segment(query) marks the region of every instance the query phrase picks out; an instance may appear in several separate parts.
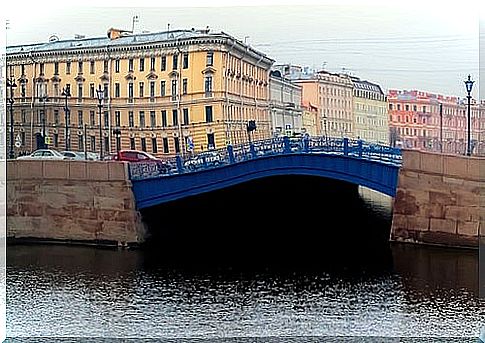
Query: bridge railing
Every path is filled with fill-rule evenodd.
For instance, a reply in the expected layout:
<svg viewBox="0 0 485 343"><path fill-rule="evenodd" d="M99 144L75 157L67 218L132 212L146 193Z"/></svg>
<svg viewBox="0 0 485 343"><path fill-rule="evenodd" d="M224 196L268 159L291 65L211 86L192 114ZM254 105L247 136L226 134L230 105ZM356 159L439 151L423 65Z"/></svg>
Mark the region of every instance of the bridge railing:
<svg viewBox="0 0 485 343"><path fill-rule="evenodd" d="M225 148L216 149L184 157L178 156L171 159L167 159L160 163L131 163L129 167L131 180L135 180L183 174L216 168L231 164L238 163L254 159L279 155L300 153L341 155L399 165L401 164L402 158L400 149L379 144L366 142L359 139L355 139L328 137L311 137L307 136L302 138L296 138L282 137L256 141L255 142L235 145L230 145Z"/></svg>

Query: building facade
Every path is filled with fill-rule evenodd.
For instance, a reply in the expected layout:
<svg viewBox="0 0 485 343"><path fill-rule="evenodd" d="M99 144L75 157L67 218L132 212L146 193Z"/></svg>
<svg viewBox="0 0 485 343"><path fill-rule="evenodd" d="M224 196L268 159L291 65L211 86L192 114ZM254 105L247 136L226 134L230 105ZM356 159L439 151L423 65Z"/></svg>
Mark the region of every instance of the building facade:
<svg viewBox="0 0 485 343"><path fill-rule="evenodd" d="M467 147L468 120L467 111L467 101L454 96L447 96L415 90L389 90L388 97L388 102L390 126L390 145L414 149L436 151L441 151L445 153L465 154ZM483 130L485 117L484 113L480 111L480 104L472 99L471 112L471 139L472 153L483 155L485 151Z"/></svg>
<svg viewBox="0 0 485 343"><path fill-rule="evenodd" d="M389 144L389 121L387 101L386 96L379 85L355 77L351 77L354 86L353 90L354 134L357 138L370 142L385 144Z"/></svg>
<svg viewBox="0 0 485 343"><path fill-rule="evenodd" d="M270 107L272 132L274 137L277 137L282 135L293 136L296 134L300 134L302 130L302 111L301 107L302 95L302 91L301 87L293 83L288 79L282 77L280 71L272 71L270 74L270 100Z"/></svg>
<svg viewBox="0 0 485 343"><path fill-rule="evenodd" d="M317 124L319 120L318 111L318 107L308 102L303 101L302 104L302 132L307 133L311 136L318 136L317 129Z"/></svg>
<svg viewBox="0 0 485 343"><path fill-rule="evenodd" d="M98 152L102 143L104 152L114 152L118 149L133 149L144 150L160 157L186 153L193 146L193 152L247 142L247 121L255 119L257 126L253 139L261 139L271 137L271 125L268 107L269 89L269 71L274 61L226 33L211 33L207 30L181 30L157 33L131 35L119 30L109 29L107 38L60 40L53 36L47 43L7 47L7 77L13 77L18 87L14 90L14 134L21 147L15 147L16 156L20 151L37 149L39 137L46 137L52 148ZM103 97L99 107L98 86ZM69 87L71 96L65 96Z"/></svg>

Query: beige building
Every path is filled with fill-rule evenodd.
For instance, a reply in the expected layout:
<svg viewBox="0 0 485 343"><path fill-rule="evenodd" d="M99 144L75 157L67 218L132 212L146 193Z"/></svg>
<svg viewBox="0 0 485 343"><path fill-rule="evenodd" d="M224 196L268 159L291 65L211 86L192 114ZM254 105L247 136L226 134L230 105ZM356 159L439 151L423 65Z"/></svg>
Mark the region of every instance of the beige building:
<svg viewBox="0 0 485 343"><path fill-rule="evenodd" d="M275 67L282 71L284 76L292 78L292 81L302 87L302 97L303 101L312 103L318 107L319 119L317 125L317 134L338 137L346 137L353 138L354 134L353 125L354 125L353 112L353 84L349 76L345 74L340 74L330 73L326 71L311 72L300 67L291 65L279 65Z"/></svg>
<svg viewBox="0 0 485 343"><path fill-rule="evenodd" d="M319 122L318 107L308 102L302 101L302 108L303 111L302 116L302 132L307 133L311 136L317 136L318 134L317 127L318 129L317 123Z"/></svg>
<svg viewBox="0 0 485 343"><path fill-rule="evenodd" d="M354 134L355 138L359 138L369 142L385 144L389 144L389 119L387 101L386 97L379 85L353 77L351 77L354 87L353 91L354 129Z"/></svg>
<svg viewBox="0 0 485 343"><path fill-rule="evenodd" d="M128 148L148 151L158 156L172 156L177 153L184 154L191 145L186 143L192 141L194 152L247 141L247 122L255 119L257 126L253 139L262 139L271 137L271 126L269 108L269 71L274 61L226 33L211 33L207 30L183 30L133 35L125 31L109 29L108 37L64 40L53 37L47 42L7 47L7 76L15 79L17 87L14 91L14 135L21 144L14 152L35 150L45 137L52 148L99 152L101 142L105 153ZM104 98L99 112L97 88L101 87ZM70 96L63 96L66 87L70 87ZM64 111L66 100L68 111Z"/></svg>

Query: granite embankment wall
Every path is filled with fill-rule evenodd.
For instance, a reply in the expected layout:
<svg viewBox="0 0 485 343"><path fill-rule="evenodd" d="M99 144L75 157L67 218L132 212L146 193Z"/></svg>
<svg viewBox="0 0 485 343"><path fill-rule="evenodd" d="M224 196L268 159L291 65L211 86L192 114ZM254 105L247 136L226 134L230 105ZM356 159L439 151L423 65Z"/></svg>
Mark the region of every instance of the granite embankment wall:
<svg viewBox="0 0 485 343"><path fill-rule="evenodd" d="M142 242L144 235L144 227L139 213L135 207L135 201L128 175L127 165L122 163L85 161L28 161L16 160L7 162L7 238L63 241L105 244L128 245Z"/></svg>
<svg viewBox="0 0 485 343"><path fill-rule="evenodd" d="M403 150L403 165L399 174L397 194L394 200L393 219L391 233L391 240L462 247L478 247L478 240L480 232L484 233L484 212L483 203L485 192L485 159L473 157L446 155L419 151Z"/></svg>

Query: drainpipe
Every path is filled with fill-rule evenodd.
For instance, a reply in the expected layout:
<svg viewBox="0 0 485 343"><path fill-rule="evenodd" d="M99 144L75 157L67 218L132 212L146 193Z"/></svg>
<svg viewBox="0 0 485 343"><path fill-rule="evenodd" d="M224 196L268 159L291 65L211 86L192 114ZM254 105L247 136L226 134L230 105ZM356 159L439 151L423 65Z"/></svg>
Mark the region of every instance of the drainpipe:
<svg viewBox="0 0 485 343"><path fill-rule="evenodd" d="M36 79L37 67L38 61L35 60L32 55L32 51L29 51L29 56L33 63L34 70L32 84L32 95L30 107L31 107L31 112L30 135L30 151L33 151L33 128L34 108L34 103L36 96Z"/></svg>
<svg viewBox="0 0 485 343"><path fill-rule="evenodd" d="M224 125L225 125L226 145L228 144L232 145L232 141L231 136L229 131L230 120L226 120L228 119L229 109L228 88L228 82L227 67L229 63L230 55L230 54L234 47L236 43L236 40L233 40L233 43L230 49L226 52L226 56L225 77L225 90L226 108L223 112L225 116L225 118L223 118Z"/></svg>
<svg viewBox="0 0 485 343"><path fill-rule="evenodd" d="M181 153L183 159L185 159L185 143L182 130L181 104L182 88L182 70L183 58L182 51L179 46L180 39L177 37L176 46L178 53L177 61L178 65L179 72L178 79L178 83L177 106L177 110L179 138L179 146Z"/></svg>

